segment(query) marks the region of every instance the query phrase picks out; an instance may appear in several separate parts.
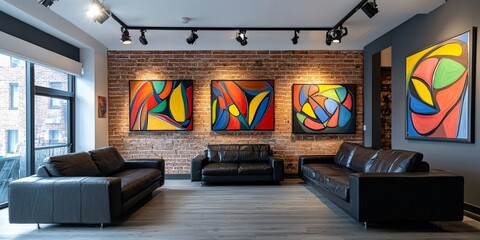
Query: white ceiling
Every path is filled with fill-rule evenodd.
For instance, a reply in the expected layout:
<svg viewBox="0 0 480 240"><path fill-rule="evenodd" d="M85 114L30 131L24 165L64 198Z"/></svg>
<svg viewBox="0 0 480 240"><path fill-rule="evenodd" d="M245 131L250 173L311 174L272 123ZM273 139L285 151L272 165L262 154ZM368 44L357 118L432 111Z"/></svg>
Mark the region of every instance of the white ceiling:
<svg viewBox="0 0 480 240"><path fill-rule="evenodd" d="M199 37L194 45L187 44L185 38L189 35L189 31L167 31L151 30L146 33L149 44L145 46L138 41L140 34L138 30L129 30L133 41L132 45L123 45L120 40L120 25L111 18L102 24L96 23L87 17L86 12L90 0L59 0L52 5L50 10L66 19L102 43L110 50L216 50L220 49L231 50L285 50L362 49L367 44L417 14L430 12L445 2L445 0L377 0L379 13L370 20L360 9L344 24L348 29L348 35L343 38L341 44L333 44L329 47L325 43L325 31L301 31L298 45L292 45L293 31L247 31L248 45L242 46L234 40L236 31L198 31ZM129 26L205 27L332 27L360 2L359 0L201 0L105 0L105 5L109 7L114 14ZM188 17L192 19L189 23L185 24L180 21L180 17Z"/></svg>

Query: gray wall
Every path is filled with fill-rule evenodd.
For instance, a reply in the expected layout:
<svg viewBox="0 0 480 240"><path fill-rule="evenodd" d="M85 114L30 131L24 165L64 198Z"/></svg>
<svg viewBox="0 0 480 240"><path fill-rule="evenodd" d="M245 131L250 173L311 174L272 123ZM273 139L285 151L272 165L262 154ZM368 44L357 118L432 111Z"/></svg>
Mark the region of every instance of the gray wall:
<svg viewBox="0 0 480 240"><path fill-rule="evenodd" d="M406 56L431 45L441 42L466 31L471 30L473 26L480 26L480 0L450 0L429 14L416 16L371 43L364 48L365 73L364 78L365 100L364 104L365 120L367 127L364 135L365 145L370 146L374 145L375 121L371 121L375 116L375 98L372 98L372 94L376 94L376 82L372 80L372 56L386 47L392 46L392 147L398 149L407 149L422 152L426 161L430 163L431 167L451 171L463 175L465 179L465 202L480 208L480 157L479 126L474 127L480 119L477 114L473 123L474 129L473 135L475 142L471 144L465 143L434 142L409 140L405 139L405 112L406 106L405 101L405 60ZM472 100L476 103L480 103L480 85L474 83L476 95ZM480 104L475 104L474 112L480 112ZM479 49L477 48L475 54L479 59ZM479 69L478 60L474 68Z"/></svg>

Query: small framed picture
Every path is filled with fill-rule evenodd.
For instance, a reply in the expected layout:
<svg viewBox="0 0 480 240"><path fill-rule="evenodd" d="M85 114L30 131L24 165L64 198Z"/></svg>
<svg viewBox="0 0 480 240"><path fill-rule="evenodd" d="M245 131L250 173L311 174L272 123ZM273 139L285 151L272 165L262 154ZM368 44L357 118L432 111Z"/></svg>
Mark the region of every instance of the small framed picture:
<svg viewBox="0 0 480 240"><path fill-rule="evenodd" d="M107 114L107 98L103 96L98 96L98 118L106 118Z"/></svg>

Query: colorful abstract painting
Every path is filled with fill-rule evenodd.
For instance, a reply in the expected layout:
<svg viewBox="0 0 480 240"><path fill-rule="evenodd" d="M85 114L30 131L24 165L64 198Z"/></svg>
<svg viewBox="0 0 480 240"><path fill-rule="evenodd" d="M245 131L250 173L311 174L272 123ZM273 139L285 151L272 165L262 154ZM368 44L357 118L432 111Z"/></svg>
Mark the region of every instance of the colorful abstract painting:
<svg viewBox="0 0 480 240"><path fill-rule="evenodd" d="M98 96L98 118L106 118L107 114L107 98L103 96Z"/></svg>
<svg viewBox="0 0 480 240"><path fill-rule="evenodd" d="M129 103L130 123L130 130L148 131L165 130L192 131L193 127L192 117L193 109L193 80L150 80L146 81L132 80L130 83L130 99Z"/></svg>
<svg viewBox="0 0 480 240"><path fill-rule="evenodd" d="M470 42L472 37L470 31L406 57L406 123L406 139L471 142L471 97L472 91L471 56Z"/></svg>
<svg viewBox="0 0 480 240"><path fill-rule="evenodd" d="M329 84L294 84L292 87L292 132L300 134L334 133L355 134L356 123L355 119L356 115L355 98L356 89L354 84L331 85Z"/></svg>
<svg viewBox="0 0 480 240"><path fill-rule="evenodd" d="M274 80L237 81L213 80L211 83L211 106L212 130L218 131L221 130L258 130L263 131L274 130Z"/></svg>

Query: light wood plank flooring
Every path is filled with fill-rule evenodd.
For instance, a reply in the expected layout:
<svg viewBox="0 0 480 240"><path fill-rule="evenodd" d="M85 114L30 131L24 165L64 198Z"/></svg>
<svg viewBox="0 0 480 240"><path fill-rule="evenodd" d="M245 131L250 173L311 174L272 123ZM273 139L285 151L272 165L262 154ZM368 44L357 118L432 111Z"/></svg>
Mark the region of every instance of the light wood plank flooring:
<svg viewBox="0 0 480 240"><path fill-rule="evenodd" d="M436 224L413 224L377 225L365 229L361 223L356 222L322 195L312 191L310 187L302 183L297 179L289 179L280 185L267 185L203 186L198 183L192 183L188 180L175 180L167 179L166 185L155 191L152 198L124 221L116 225L107 226L102 230L98 226L41 224L42 229L37 230L35 224L8 224L8 209L0 210L0 239L46 239L50 240L101 239L112 239L116 240L131 239L279 239L359 239L363 240L372 239L436 239L480 239L480 223L466 217L463 222L441 222L441 228L437 228Z"/></svg>

